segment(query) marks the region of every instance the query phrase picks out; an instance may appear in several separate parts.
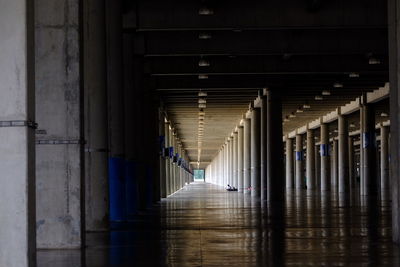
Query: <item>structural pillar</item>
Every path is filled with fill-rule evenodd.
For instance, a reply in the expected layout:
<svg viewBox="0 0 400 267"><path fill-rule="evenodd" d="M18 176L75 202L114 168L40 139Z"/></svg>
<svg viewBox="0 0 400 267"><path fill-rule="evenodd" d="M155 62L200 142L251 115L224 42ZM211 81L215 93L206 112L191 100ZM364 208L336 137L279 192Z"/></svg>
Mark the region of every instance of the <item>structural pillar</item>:
<svg viewBox="0 0 400 267"><path fill-rule="evenodd" d="M286 188L289 189L293 189L294 187L294 170L293 151L293 139L287 137L286 140Z"/></svg>
<svg viewBox="0 0 400 267"><path fill-rule="evenodd" d="M171 181L170 164L169 149L170 145L169 122L166 122L164 127L165 143L165 150L166 148L165 155L165 160L166 178L166 194L168 197L171 193Z"/></svg>
<svg viewBox="0 0 400 267"><path fill-rule="evenodd" d="M243 191L244 179L244 130L243 126L239 126L238 129L238 162L237 166L238 178L238 182L237 187L238 185L238 191L241 192Z"/></svg>
<svg viewBox="0 0 400 267"><path fill-rule="evenodd" d="M317 190L320 190L321 186L321 162L320 151L320 147L319 145L315 145L314 149L315 163L315 179L316 183L315 185Z"/></svg>
<svg viewBox="0 0 400 267"><path fill-rule="evenodd" d="M260 109L255 107L252 111L251 120L251 197L260 197L260 186L261 182L260 169L260 158L261 154L260 147L261 149L260 142Z"/></svg>
<svg viewBox="0 0 400 267"><path fill-rule="evenodd" d="M267 116L267 168L267 195L268 201L278 201L282 203L284 196L285 181L283 175L283 144L282 137L283 133L282 128L282 105L279 93L271 90L267 90L267 101L268 99L267 108L268 109Z"/></svg>
<svg viewBox="0 0 400 267"><path fill-rule="evenodd" d="M302 189L304 188L303 165L304 154L303 151L303 140L302 135L298 134L296 136L296 189Z"/></svg>
<svg viewBox="0 0 400 267"><path fill-rule="evenodd" d="M355 159L354 150L354 142L353 137L349 136L348 139L348 148L349 166L349 174L350 188L352 189L356 187L356 183L355 166L355 162L354 157Z"/></svg>
<svg viewBox="0 0 400 267"><path fill-rule="evenodd" d="M347 119L343 115L339 115L338 120L338 138L339 136L338 145L338 153L339 181L339 193L348 193L350 184L349 179L349 157L348 136L349 138L348 129L348 124Z"/></svg>
<svg viewBox="0 0 400 267"><path fill-rule="evenodd" d="M307 189L311 190L315 189L316 180L315 177L315 154L314 156L315 150L315 143L314 134L313 130L308 129L310 130L307 130L307 147L306 145L307 150L306 165L306 169Z"/></svg>
<svg viewBox="0 0 400 267"><path fill-rule="evenodd" d="M243 177L244 181L243 183L244 193L250 193L249 189L251 186L251 120L247 118L245 119L244 120L244 143L243 147L244 151L243 160Z"/></svg>
<svg viewBox="0 0 400 267"><path fill-rule="evenodd" d="M1 226L0 231L0 266L15 267L32 267L36 266L35 182L35 131L34 127L35 111L34 50L33 6L33 1L17 0L13 1L2 1L0 13L0 31L4 37L0 38L0 64L1 68L0 77L1 84L0 91L0 139L0 168L1 172L0 201Z"/></svg>
<svg viewBox="0 0 400 267"><path fill-rule="evenodd" d="M388 146L389 138L389 128L388 126L384 126L382 125L380 129L381 147L380 155L380 159L381 169L380 167L381 175L381 191L384 191L390 188L389 175L389 152L388 154L389 148L389 144Z"/></svg>
<svg viewBox="0 0 400 267"><path fill-rule="evenodd" d="M321 159L321 191L329 191L330 189L330 166L329 145L329 138L328 125L322 122L320 131L321 139L320 151Z"/></svg>
<svg viewBox="0 0 400 267"><path fill-rule="evenodd" d="M261 102L260 117L261 122L260 123L261 128L260 133L261 154L260 163L260 175L261 179L260 188L260 192L261 200L267 200L267 196L268 190L267 191L268 183L268 168L267 161L268 163L267 154L267 146L268 124L268 103L267 96L263 94L260 98Z"/></svg>
<svg viewBox="0 0 400 267"><path fill-rule="evenodd" d="M233 173L233 186L237 188L238 188L238 132L234 132L233 135Z"/></svg>
<svg viewBox="0 0 400 267"><path fill-rule="evenodd" d="M332 144L333 144L332 159L331 158L332 171L332 184L334 191L337 191L338 187L338 139L337 141L334 137Z"/></svg>

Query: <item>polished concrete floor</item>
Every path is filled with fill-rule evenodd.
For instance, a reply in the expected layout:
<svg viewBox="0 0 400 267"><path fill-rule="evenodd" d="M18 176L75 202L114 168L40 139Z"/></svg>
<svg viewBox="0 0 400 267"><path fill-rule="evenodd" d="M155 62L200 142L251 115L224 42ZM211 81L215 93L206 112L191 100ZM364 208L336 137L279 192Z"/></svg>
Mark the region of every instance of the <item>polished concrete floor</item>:
<svg viewBox="0 0 400 267"><path fill-rule="evenodd" d="M391 243L391 225L390 202L373 199L365 200L355 196L345 198L336 194L322 195L318 193L291 192L286 195L285 205L273 204L263 208L264 204L238 192L227 192L220 187L203 183L193 183L162 202L153 211L138 215L137 220L127 225L121 226L119 230L108 233L90 233L87 237L87 248L84 252L78 251L38 251L38 267L119 266L400 266L400 248Z"/></svg>

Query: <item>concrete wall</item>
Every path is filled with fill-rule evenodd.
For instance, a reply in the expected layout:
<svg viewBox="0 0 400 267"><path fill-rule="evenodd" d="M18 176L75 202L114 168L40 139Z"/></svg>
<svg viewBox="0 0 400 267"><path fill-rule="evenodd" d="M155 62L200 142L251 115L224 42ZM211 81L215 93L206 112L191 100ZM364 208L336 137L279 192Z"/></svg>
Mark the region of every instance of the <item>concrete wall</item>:
<svg viewBox="0 0 400 267"><path fill-rule="evenodd" d="M62 140L79 143L81 132L80 118L81 112L80 82L79 17L79 0L37 0L35 2L36 14L35 18L36 48L36 103L37 121L39 125L37 140L43 143L56 140ZM38 144L37 149L36 171L37 179L37 242L38 248L77 248L81 246L81 144Z"/></svg>

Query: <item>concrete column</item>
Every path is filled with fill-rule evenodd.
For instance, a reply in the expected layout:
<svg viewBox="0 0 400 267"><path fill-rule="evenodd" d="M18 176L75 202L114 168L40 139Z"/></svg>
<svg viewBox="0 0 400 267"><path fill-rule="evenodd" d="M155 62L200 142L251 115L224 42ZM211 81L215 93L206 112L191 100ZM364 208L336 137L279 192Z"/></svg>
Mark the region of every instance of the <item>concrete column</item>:
<svg viewBox="0 0 400 267"><path fill-rule="evenodd" d="M233 139L233 167L232 165L233 171L233 186L237 188L238 188L238 132L234 132Z"/></svg>
<svg viewBox="0 0 400 267"><path fill-rule="evenodd" d="M261 179L260 188L260 192L261 200L267 200L267 196L268 192L267 188L268 186L268 170L267 161L268 163L267 154L267 146L268 124L267 120L268 114L268 103L267 96L263 95L261 97L260 122L261 127L260 132L260 142L261 146L260 153L261 151L260 166L260 175Z"/></svg>
<svg viewBox="0 0 400 267"><path fill-rule="evenodd" d="M233 186L233 167L232 169L233 161L233 140L230 136L228 139L228 163L227 167L228 175L228 184L231 186Z"/></svg>
<svg viewBox="0 0 400 267"><path fill-rule="evenodd" d="M289 189L293 189L294 187L294 170L293 151L293 139L289 138L286 138L286 188Z"/></svg>
<svg viewBox="0 0 400 267"><path fill-rule="evenodd" d="M176 179L176 170L175 165L173 162L174 157L176 152L174 144L175 144L175 138L172 128L170 131L170 145L171 155L170 160L171 182L171 194L175 193L176 191L176 185L175 187Z"/></svg>
<svg viewBox="0 0 400 267"><path fill-rule="evenodd" d="M355 162L354 158L355 158L354 146L354 142L353 137L349 136L348 139L348 148L349 166L349 174L350 188L355 188L356 184L355 166Z"/></svg>
<svg viewBox="0 0 400 267"><path fill-rule="evenodd" d="M319 145L315 145L314 149L315 165L315 177L316 183L315 185L317 190L320 190L321 188L321 162L320 151L320 147Z"/></svg>
<svg viewBox="0 0 400 267"><path fill-rule="evenodd" d="M392 237L394 242L400 243L400 164L399 160L400 156L400 133L399 135L400 125L398 119L400 113L399 106L400 108L399 87L400 63L399 59L400 45L399 39L400 39L399 33L400 25L400 15L398 11L400 6L398 1L394 0L389 0L388 3L389 48L389 69L390 91L390 118L391 122L390 133L390 165L391 181L390 185L392 194Z"/></svg>
<svg viewBox="0 0 400 267"><path fill-rule="evenodd" d="M160 109L159 114L159 123L160 149L159 154L160 152L159 163L159 167L160 173L159 177L160 185L160 196L161 198L165 198L167 197L167 193L166 168L166 162L165 151L166 147L165 126L165 118L163 115L162 111Z"/></svg>
<svg viewBox="0 0 400 267"><path fill-rule="evenodd" d="M228 140L227 138L224 148L224 185L225 187L228 183L229 185L229 176L228 172L229 156L228 158L229 152L228 154L229 146Z"/></svg>
<svg viewBox="0 0 400 267"><path fill-rule="evenodd" d="M170 145L169 122L166 122L164 127L165 145L166 150L165 157L165 162L166 180L166 196L169 196L171 193L171 181L170 164L169 149Z"/></svg>
<svg viewBox="0 0 400 267"><path fill-rule="evenodd" d="M304 156L303 147L303 140L302 135L298 134L296 136L296 189L302 189L304 188L303 163Z"/></svg>
<svg viewBox="0 0 400 267"><path fill-rule="evenodd" d="M250 191L248 190L251 186L251 120L246 118L245 120L244 118L244 146L243 144L244 149L244 153L243 157L244 161L243 166L243 178L244 180L243 185L244 189L244 193L250 193Z"/></svg>
<svg viewBox="0 0 400 267"><path fill-rule="evenodd" d="M339 193L348 193L350 184L349 181L349 162L348 139L349 135L348 130L348 124L347 119L343 116L339 114L338 121L338 135L339 139L338 142L338 153L339 181Z"/></svg>
<svg viewBox="0 0 400 267"><path fill-rule="evenodd" d="M315 150L315 143L314 134L313 130L307 130L307 144L306 148L307 148L306 169L307 189L311 190L315 189L316 185L315 172L315 154L314 156Z"/></svg>
<svg viewBox="0 0 400 267"><path fill-rule="evenodd" d="M37 211L37 247L44 249L60 249L81 248L84 244L85 223L82 219L85 214L85 195L84 150L83 139L84 135L83 120L82 78L80 74L80 54L79 13L79 0L63 0L58 2L56 8L44 1L37 2L35 17L36 29L35 33L36 73L36 119L39 125L36 150L36 169L37 185L36 189ZM24 69L17 66L12 69L18 69L22 74ZM10 28L12 23L8 22L3 24ZM9 6L3 1L2 6ZM2 49L1 54L8 53ZM25 8L20 5L21 10L18 14ZM14 43L17 48L20 44ZM7 88L4 84L3 88Z"/></svg>
<svg viewBox="0 0 400 267"><path fill-rule="evenodd" d="M376 195L378 190L378 180L376 176L376 148L375 125L375 113L373 107L368 104L362 106L363 114L362 118L363 120L363 127L362 131L363 139L363 145L362 149L363 157L363 165L362 163L364 181L363 186L362 195L366 195L370 196L372 195Z"/></svg>
<svg viewBox="0 0 400 267"><path fill-rule="evenodd" d="M337 191L338 189L338 140L334 139L332 143L333 144L332 147L333 147L332 152L332 157L331 161L332 169L332 186L334 191Z"/></svg>
<svg viewBox="0 0 400 267"><path fill-rule="evenodd" d="M389 140L389 127L385 126L381 126L380 130L381 144L380 159L381 169L380 167L381 175L381 190L383 191L389 188L390 187L389 178L389 152L388 154L389 146L388 144Z"/></svg>
<svg viewBox="0 0 400 267"><path fill-rule="evenodd" d="M276 201L283 202L285 182L283 174L283 144L282 137L283 133L282 128L282 105L279 93L274 91L268 90L267 95L268 102L267 107L268 108L267 115L267 164L267 197L268 201Z"/></svg>
<svg viewBox="0 0 400 267"><path fill-rule="evenodd" d="M0 266L15 267L32 267L36 266L35 181L35 131L33 126L35 118L35 111L34 50L34 40L33 1L16 0L14 1L2 1L0 13L0 31L3 35L0 39L0 65L2 70L0 74L0 119L2 126L0 126L0 169L2 173L0 179L1 183L0 190ZM13 122L19 121L18 126L10 127Z"/></svg>
<svg viewBox="0 0 400 267"><path fill-rule="evenodd" d="M241 192L243 191L244 183L244 127L240 126L238 128L238 163L237 167L238 175L238 191Z"/></svg>
<svg viewBox="0 0 400 267"><path fill-rule="evenodd" d="M109 194L110 216L110 221L121 221L126 219L125 198L125 162L124 113L123 70L122 41L122 29L121 25L122 15L122 5L121 1L107 0L105 9L106 13L107 59L107 85L108 107L108 116L109 170Z"/></svg>
<svg viewBox="0 0 400 267"><path fill-rule="evenodd" d="M103 231L108 229L109 212L108 159L108 137L107 130L108 124L107 107L106 68L105 4L105 0L89 0L83 3L84 15L83 17L85 26L83 39L84 49L84 61L83 59L84 79L85 133L86 143L85 152L85 201L86 215L85 222L87 231Z"/></svg>
<svg viewBox="0 0 400 267"><path fill-rule="evenodd" d="M326 124L321 124L321 143L320 147L321 163L321 191L329 191L330 189L330 167L329 138L328 125Z"/></svg>
<svg viewBox="0 0 400 267"><path fill-rule="evenodd" d="M260 147L261 149L260 142L260 109L256 108L252 109L251 126L251 197L260 197L260 185L261 181L260 172L260 158L261 154Z"/></svg>

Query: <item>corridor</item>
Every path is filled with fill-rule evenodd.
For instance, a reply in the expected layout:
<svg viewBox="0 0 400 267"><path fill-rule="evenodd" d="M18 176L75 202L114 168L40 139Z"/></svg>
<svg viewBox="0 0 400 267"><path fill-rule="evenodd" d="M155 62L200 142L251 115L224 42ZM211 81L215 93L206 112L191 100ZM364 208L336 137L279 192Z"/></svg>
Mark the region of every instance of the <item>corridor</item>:
<svg viewBox="0 0 400 267"><path fill-rule="evenodd" d="M325 196L305 191L287 194L283 218L279 214L268 216L273 210L262 208L259 201L254 201L251 196L235 192L227 192L221 187L205 183L192 183L163 201L151 211L140 216L128 225L120 226L121 230L108 233L88 233L88 247L83 258L78 251L39 251L38 256L39 267L61 266L66 267L85 266L90 267L113 266L399 266L399 249L391 242L390 217L390 209L387 204L363 206L361 200L356 198L342 201L336 194Z"/></svg>

